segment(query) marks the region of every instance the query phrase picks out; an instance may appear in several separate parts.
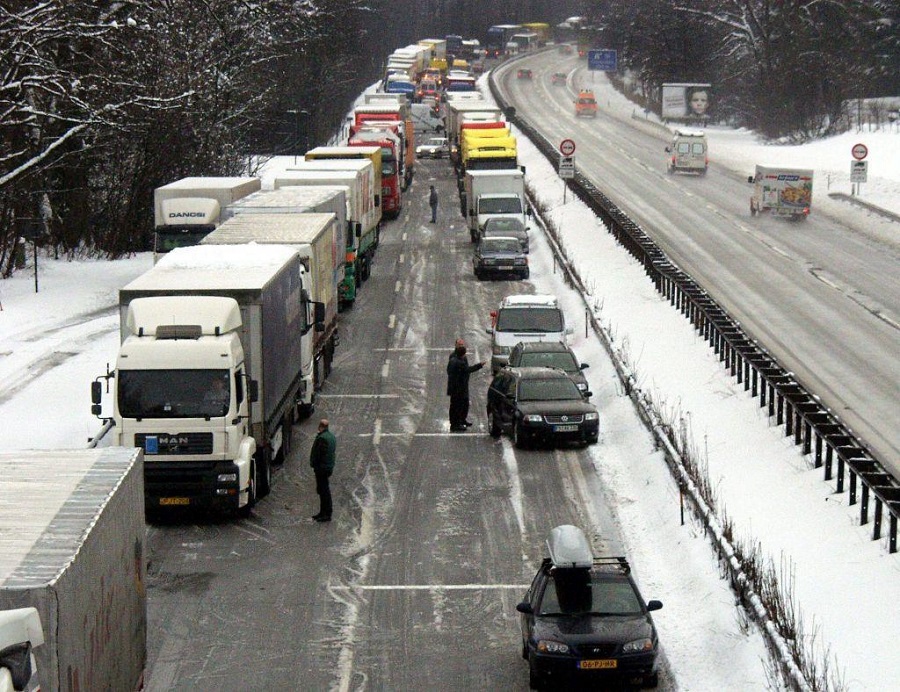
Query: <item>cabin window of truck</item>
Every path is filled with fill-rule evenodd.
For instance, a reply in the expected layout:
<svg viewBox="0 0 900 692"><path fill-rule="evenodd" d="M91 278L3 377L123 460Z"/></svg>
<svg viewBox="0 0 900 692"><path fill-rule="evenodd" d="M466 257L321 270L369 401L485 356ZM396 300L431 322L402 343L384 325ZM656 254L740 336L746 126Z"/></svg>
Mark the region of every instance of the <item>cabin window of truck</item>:
<svg viewBox="0 0 900 692"><path fill-rule="evenodd" d="M119 369L117 395L120 414L125 418L199 418L224 416L227 411L227 403L223 405L222 400L209 394L215 390L216 382L229 382L228 371L219 369L183 370L158 369L140 370Z"/></svg>

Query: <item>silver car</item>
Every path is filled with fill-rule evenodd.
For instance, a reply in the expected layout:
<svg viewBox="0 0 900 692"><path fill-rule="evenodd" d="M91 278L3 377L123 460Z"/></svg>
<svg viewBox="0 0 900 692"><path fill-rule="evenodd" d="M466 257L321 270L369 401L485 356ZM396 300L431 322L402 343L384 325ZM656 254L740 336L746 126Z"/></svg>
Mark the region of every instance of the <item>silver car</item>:
<svg viewBox="0 0 900 692"><path fill-rule="evenodd" d="M524 253L529 253L529 237L527 229L519 219L512 217L491 217L486 220L483 228L480 234L480 238L503 236L506 237L514 237L518 239Z"/></svg>
<svg viewBox="0 0 900 692"><path fill-rule="evenodd" d="M416 147L416 155L420 158L433 158L438 159L449 155L449 145L448 138L438 137L436 138L430 138L422 144Z"/></svg>

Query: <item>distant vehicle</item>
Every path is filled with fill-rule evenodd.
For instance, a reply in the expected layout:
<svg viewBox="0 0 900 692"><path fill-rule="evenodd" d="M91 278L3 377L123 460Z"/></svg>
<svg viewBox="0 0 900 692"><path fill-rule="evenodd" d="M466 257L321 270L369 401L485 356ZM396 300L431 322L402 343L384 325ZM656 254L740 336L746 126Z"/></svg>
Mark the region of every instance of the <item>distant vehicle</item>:
<svg viewBox="0 0 900 692"><path fill-rule="evenodd" d="M481 59L476 59L471 64L471 71L473 75L479 75L484 73L485 69L484 61Z"/></svg>
<svg viewBox="0 0 900 692"><path fill-rule="evenodd" d="M561 43L558 48L559 52L565 55L570 55L574 53L574 49L572 45L567 43Z"/></svg>
<svg viewBox="0 0 900 692"><path fill-rule="evenodd" d="M517 79L529 79L529 80L533 78L533 73L531 69L523 68L517 70Z"/></svg>
<svg viewBox="0 0 900 692"><path fill-rule="evenodd" d="M564 371L555 368L539 367L504 367L496 375L490 385L487 396L487 415L490 435L497 438L504 432L509 433L516 447L522 448L538 442L555 444L562 442L586 445L597 443L599 435L599 415L596 407L586 401L585 397Z"/></svg>
<svg viewBox="0 0 900 692"><path fill-rule="evenodd" d="M672 145L664 150L669 154L667 161L667 172L671 174L678 172L691 172L705 175L708 167L707 143L704 131L681 128L674 131Z"/></svg>
<svg viewBox="0 0 900 692"><path fill-rule="evenodd" d="M511 236L518 239L524 253L528 254L530 250L530 245L529 236L527 228L518 218L499 216L488 217L483 226L479 232L479 239L483 239L495 236Z"/></svg>
<svg viewBox="0 0 900 692"><path fill-rule="evenodd" d="M645 603L633 578L626 558L617 556L594 557L590 545L580 528L563 524L553 529L547 542L550 557L543 560L530 587L516 608L519 613L522 637L522 656L529 661L530 688L538 689L544 685L578 681L592 686L612 683L653 687L658 685L657 657L659 648L658 637L650 612L662 609L662 603L656 599Z"/></svg>
<svg viewBox="0 0 900 692"><path fill-rule="evenodd" d="M593 92L589 90L581 90L575 102L575 113L576 117L596 117L598 109L598 105Z"/></svg>
<svg viewBox="0 0 900 692"><path fill-rule="evenodd" d="M552 75L551 80L552 85L560 85L565 86L567 81L567 77L566 73L561 72L557 72Z"/></svg>
<svg viewBox="0 0 900 692"><path fill-rule="evenodd" d="M766 213L801 221L809 216L811 208L814 170L757 165L755 175L747 179L754 187L750 202L751 215Z"/></svg>
<svg viewBox="0 0 900 692"><path fill-rule="evenodd" d="M553 367L564 371L576 385L579 391L585 396L589 393L589 386L583 371L590 366L586 363L580 363L571 348L564 344L553 342L523 342L516 345L511 351L508 362L508 367Z"/></svg>
<svg viewBox="0 0 900 692"><path fill-rule="evenodd" d="M529 278L528 260L517 237L495 236L482 239L476 246L473 255L473 268L476 278L482 280L492 275L512 275L524 280Z"/></svg>
<svg viewBox="0 0 900 692"><path fill-rule="evenodd" d="M437 137L435 138L430 138L424 143L416 147L416 155L420 158L433 158L438 159L443 158L449 155L449 146L448 139L444 137Z"/></svg>

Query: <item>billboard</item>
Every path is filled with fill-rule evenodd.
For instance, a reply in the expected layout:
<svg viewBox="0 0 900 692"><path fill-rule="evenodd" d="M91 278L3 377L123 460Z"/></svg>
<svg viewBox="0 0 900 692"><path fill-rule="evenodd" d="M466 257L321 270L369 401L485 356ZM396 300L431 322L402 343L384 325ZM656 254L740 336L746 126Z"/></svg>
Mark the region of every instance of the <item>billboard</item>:
<svg viewBox="0 0 900 692"><path fill-rule="evenodd" d="M685 120L698 120L707 119L711 112L711 85L707 83L666 83L662 85L661 104L661 115L662 119Z"/></svg>

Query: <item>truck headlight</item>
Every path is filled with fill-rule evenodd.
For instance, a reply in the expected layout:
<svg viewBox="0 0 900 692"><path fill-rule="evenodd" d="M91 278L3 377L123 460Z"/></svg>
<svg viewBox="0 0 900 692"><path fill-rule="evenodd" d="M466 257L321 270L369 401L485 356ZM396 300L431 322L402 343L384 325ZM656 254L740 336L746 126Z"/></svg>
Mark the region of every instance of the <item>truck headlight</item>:
<svg viewBox="0 0 900 692"><path fill-rule="evenodd" d="M222 483L237 482L237 473L225 473L223 474L218 474L217 479L217 483Z"/></svg>
<svg viewBox="0 0 900 692"><path fill-rule="evenodd" d="M584 419L586 421L591 421L598 420L599 416L600 415L596 412L589 412L585 414Z"/></svg>

